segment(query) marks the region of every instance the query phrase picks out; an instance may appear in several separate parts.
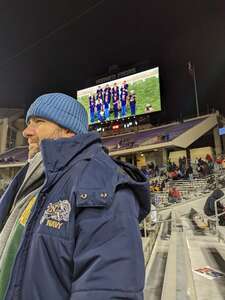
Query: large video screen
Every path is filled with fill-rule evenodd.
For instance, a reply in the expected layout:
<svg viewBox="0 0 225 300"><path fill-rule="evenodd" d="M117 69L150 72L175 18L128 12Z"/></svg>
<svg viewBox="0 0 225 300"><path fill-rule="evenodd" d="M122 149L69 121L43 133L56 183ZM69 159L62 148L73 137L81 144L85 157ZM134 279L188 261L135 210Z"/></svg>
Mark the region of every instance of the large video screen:
<svg viewBox="0 0 225 300"><path fill-rule="evenodd" d="M159 81L159 67L154 68L111 81L105 83L101 85L97 85L77 91L77 97L87 110L89 118L89 124L93 124L99 122L112 121L119 118L123 118L140 115L140 114L157 112L161 110L160 88Z"/></svg>

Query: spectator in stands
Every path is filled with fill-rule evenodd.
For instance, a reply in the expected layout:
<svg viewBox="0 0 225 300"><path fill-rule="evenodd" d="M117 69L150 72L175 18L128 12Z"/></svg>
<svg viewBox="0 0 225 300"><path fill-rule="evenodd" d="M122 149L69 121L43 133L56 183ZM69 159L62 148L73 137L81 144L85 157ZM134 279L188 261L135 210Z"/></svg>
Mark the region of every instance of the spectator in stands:
<svg viewBox="0 0 225 300"><path fill-rule="evenodd" d="M212 155L207 154L205 158L208 165L209 171L209 173L212 173L213 171L214 165L213 160L211 156Z"/></svg>
<svg viewBox="0 0 225 300"><path fill-rule="evenodd" d="M168 202L173 203L177 203L181 201L181 194L179 190L174 186L175 187L171 187L169 190L169 197Z"/></svg>
<svg viewBox="0 0 225 300"><path fill-rule="evenodd" d="M210 171L208 164L208 163L200 158L198 160L197 166L197 170L199 174L200 177L204 177L208 175L209 175Z"/></svg>
<svg viewBox="0 0 225 300"><path fill-rule="evenodd" d="M211 216L215 215L215 201L223 197L224 195L223 191L217 188L218 189L215 189L209 197L208 197L204 206L204 212L207 216ZM218 200L217 205L218 214L225 212L225 208L223 204L219 201ZM219 217L219 224L225 226L225 214L224 214L220 216Z"/></svg>
<svg viewBox="0 0 225 300"><path fill-rule="evenodd" d="M115 299L143 299L144 277L144 261L138 224L149 212L150 200L148 183L140 171L134 167L122 162L114 162L105 152L97 133L88 133L88 120L86 111L80 103L71 97L60 93L53 93L40 96L30 107L26 117L27 127L24 131L24 136L28 139L29 149L29 162L13 180L0 202L0 300L21 300L80 299L84 300Z"/></svg>
<svg viewBox="0 0 225 300"><path fill-rule="evenodd" d="M223 155L221 156L222 164L221 162L222 168L223 169L225 169L225 155Z"/></svg>
<svg viewBox="0 0 225 300"><path fill-rule="evenodd" d="M177 172L175 171L170 171L172 172L168 172L168 177L171 179L175 179L177 176Z"/></svg>
<svg viewBox="0 0 225 300"><path fill-rule="evenodd" d="M149 176L149 171L147 167L146 166L142 166L141 169L142 172L147 179Z"/></svg>
<svg viewBox="0 0 225 300"><path fill-rule="evenodd" d="M186 171L186 177L190 179L188 180L193 180L193 169L190 163Z"/></svg>
<svg viewBox="0 0 225 300"><path fill-rule="evenodd" d="M155 176L159 176L160 174L159 168L157 164L155 167L155 171L154 169L155 173Z"/></svg>
<svg viewBox="0 0 225 300"><path fill-rule="evenodd" d="M216 162L217 169L220 170L222 169L222 158L221 157L217 157Z"/></svg>
<svg viewBox="0 0 225 300"><path fill-rule="evenodd" d="M175 162L173 162L172 165L172 171L176 171L177 170L177 166Z"/></svg>
<svg viewBox="0 0 225 300"><path fill-rule="evenodd" d="M170 172L172 171L172 163L170 159L168 159L167 164L167 171Z"/></svg>
<svg viewBox="0 0 225 300"><path fill-rule="evenodd" d="M161 187L160 191L163 191L165 187L165 183L166 181L164 178L164 181L163 179L161 183Z"/></svg>
<svg viewBox="0 0 225 300"><path fill-rule="evenodd" d="M181 157L179 157L178 161L179 165L179 169L182 169L183 161Z"/></svg>

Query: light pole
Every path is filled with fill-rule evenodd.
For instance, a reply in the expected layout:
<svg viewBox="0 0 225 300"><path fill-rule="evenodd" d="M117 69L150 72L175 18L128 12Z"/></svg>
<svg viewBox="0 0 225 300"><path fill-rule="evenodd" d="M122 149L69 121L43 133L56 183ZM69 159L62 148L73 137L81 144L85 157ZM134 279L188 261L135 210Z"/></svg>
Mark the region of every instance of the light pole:
<svg viewBox="0 0 225 300"><path fill-rule="evenodd" d="M195 70L195 66L193 65L191 61L189 61L188 64L188 70L193 79L194 85L195 101L196 107L196 111L198 117L199 115L199 105L198 100L197 85Z"/></svg>

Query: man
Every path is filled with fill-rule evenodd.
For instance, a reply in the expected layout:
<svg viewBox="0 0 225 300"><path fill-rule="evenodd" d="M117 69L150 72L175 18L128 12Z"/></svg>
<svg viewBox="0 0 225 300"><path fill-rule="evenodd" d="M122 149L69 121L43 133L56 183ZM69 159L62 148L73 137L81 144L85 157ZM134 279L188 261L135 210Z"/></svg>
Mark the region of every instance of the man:
<svg viewBox="0 0 225 300"><path fill-rule="evenodd" d="M41 95L30 107L26 117L27 127L23 133L29 143L29 162L14 179L0 201L0 300L7 300L90 300L105 300L120 299L143 300L144 272L144 263L139 229L138 224L148 213L150 204L148 186L143 175L136 168L121 162L116 163L105 153L99 137L96 133L88 133L88 121L87 114L83 106L72 97L59 93Z"/></svg>
<svg viewBox="0 0 225 300"><path fill-rule="evenodd" d="M128 97L128 83L124 80L121 86L120 90L120 94L121 108L121 117L127 116L126 115L126 105Z"/></svg>
<svg viewBox="0 0 225 300"><path fill-rule="evenodd" d="M114 114L114 118L117 119L119 115L119 87L118 87L116 82L115 82L111 90L112 95L113 109Z"/></svg>
<svg viewBox="0 0 225 300"><path fill-rule="evenodd" d="M122 94L125 93L126 95L127 97L128 95L128 86L129 86L127 82L126 81L125 79L122 83L120 90L121 95Z"/></svg>
<svg viewBox="0 0 225 300"><path fill-rule="evenodd" d="M131 115L135 115L136 113L136 95L134 91L131 91L129 98L130 103L130 107Z"/></svg>
<svg viewBox="0 0 225 300"><path fill-rule="evenodd" d="M107 84L104 90L104 106L105 116L106 120L109 120L110 115L110 111L111 97L111 89L108 84Z"/></svg>
<svg viewBox="0 0 225 300"><path fill-rule="evenodd" d="M125 92L124 91L121 95L121 100L120 98L121 104L121 117L125 117L126 115L126 104L127 96Z"/></svg>
<svg viewBox="0 0 225 300"><path fill-rule="evenodd" d="M93 123L94 123L95 119L95 95L89 95L89 104L90 118L90 122Z"/></svg>
<svg viewBox="0 0 225 300"><path fill-rule="evenodd" d="M102 102L100 98L98 98L96 104L97 116L99 123L101 120L101 111L103 110L103 106Z"/></svg>
<svg viewBox="0 0 225 300"><path fill-rule="evenodd" d="M215 209L215 203L217 201L217 202L216 207L217 205L217 210L218 214L222 214L223 215L219 216L219 225L225 226L225 214L222 213L225 212L225 207L220 201L220 200L218 201L217 200L223 197L224 196L224 192L220 189L218 188L217 187L207 199L204 206L204 213L208 216L212 216L216 214Z"/></svg>
<svg viewBox="0 0 225 300"><path fill-rule="evenodd" d="M101 101L102 103L103 101L103 88L102 90L101 86L98 86L96 93L96 99L100 99Z"/></svg>

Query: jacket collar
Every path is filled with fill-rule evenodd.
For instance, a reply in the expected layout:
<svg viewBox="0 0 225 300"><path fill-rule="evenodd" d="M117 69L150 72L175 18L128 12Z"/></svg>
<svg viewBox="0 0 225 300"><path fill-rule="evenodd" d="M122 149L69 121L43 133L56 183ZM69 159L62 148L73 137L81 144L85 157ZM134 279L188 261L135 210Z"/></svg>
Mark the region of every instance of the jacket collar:
<svg viewBox="0 0 225 300"><path fill-rule="evenodd" d="M88 159L92 157L102 147L101 140L99 134L95 133L88 133L84 134L79 134L71 138L65 138L54 140L47 139L42 141L41 146L41 151L46 172L57 172L63 169L73 160Z"/></svg>

